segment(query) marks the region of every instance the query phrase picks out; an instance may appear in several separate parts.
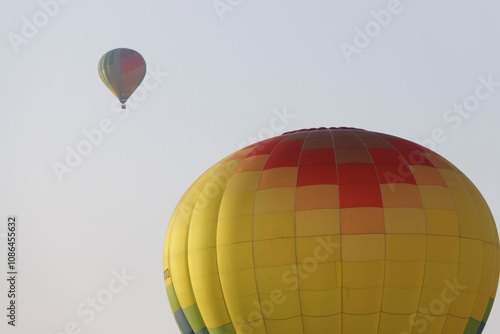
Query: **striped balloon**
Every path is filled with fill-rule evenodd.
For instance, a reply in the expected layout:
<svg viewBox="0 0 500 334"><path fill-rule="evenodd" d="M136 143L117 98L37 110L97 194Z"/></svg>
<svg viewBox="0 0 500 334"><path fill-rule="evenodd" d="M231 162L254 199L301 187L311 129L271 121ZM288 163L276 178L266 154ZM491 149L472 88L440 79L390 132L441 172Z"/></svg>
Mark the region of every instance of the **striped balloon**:
<svg viewBox="0 0 500 334"><path fill-rule="evenodd" d="M173 313L182 333L297 334L477 334L482 332L490 314L498 285L500 257L498 233L490 209L476 187L460 170L435 152L412 142L385 134L349 128L321 128L297 131L259 142L235 152L209 169L187 190L174 211L167 231L163 256L165 285Z"/></svg>
<svg viewBox="0 0 500 334"><path fill-rule="evenodd" d="M122 104L123 108L125 103L141 83L145 76L146 72L146 64L144 58L137 52L133 50L124 48L119 48L110 51L103 55L99 62L98 67L99 74L102 80L111 91L119 100Z"/></svg>

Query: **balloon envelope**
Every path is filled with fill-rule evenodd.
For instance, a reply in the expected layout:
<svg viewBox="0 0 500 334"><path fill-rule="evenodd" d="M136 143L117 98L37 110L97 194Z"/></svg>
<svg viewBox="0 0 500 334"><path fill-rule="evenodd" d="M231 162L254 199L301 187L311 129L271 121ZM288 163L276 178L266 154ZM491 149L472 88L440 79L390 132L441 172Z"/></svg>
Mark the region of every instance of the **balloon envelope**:
<svg viewBox="0 0 500 334"><path fill-rule="evenodd" d="M102 80L111 91L119 100L123 104L124 104L141 83L145 76L146 72L146 64L143 57L137 52L133 50L124 48L119 48L110 51L103 55L99 62L98 67L99 74Z"/></svg>
<svg viewBox="0 0 500 334"><path fill-rule="evenodd" d="M384 134L349 128L320 128L289 133L257 143L237 151L210 168L186 192L175 209L167 230L164 251L164 278L171 307L182 333L337 334L481 333L489 316L497 290L500 260L499 241L495 223L488 206L478 190L462 172L438 154L410 141Z"/></svg>

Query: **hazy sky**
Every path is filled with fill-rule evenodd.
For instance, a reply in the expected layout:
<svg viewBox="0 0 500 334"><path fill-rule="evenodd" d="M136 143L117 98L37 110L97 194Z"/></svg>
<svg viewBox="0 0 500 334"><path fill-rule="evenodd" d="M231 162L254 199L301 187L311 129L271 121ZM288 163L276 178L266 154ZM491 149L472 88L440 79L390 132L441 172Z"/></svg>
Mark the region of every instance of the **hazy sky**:
<svg viewBox="0 0 500 334"><path fill-rule="evenodd" d="M428 144L467 174L484 195L496 217L500 217L500 138L497 130L500 119L500 5L499 1L441 0L401 0L398 6L390 0L283 1L218 0L227 10L216 12L213 0L182 1L78 0L34 0L14 1L0 0L0 55L2 62L0 87L0 232L5 233L7 215L18 214L20 227L19 327L14 330L1 321L1 333L65 333L65 328L81 329L83 333L177 333L177 328L170 311L162 278L163 239L172 210L188 186L208 167L246 143L294 129L324 126L353 126L392 134ZM129 102L128 114L124 114L98 76L96 63L105 52L118 46L138 50L146 60L150 70L145 87ZM108 130L82 161L73 161L74 169L58 178L53 169L54 162L64 164L69 151L81 148L86 133L103 125ZM484 334L500 331L500 307L497 302ZM374 24L373 12L389 8L395 13L382 26ZM97 297L106 302L94 316L89 305ZM0 280L0 305L6 305L6 281ZM5 266L5 241L0 234L2 271ZM359 37L359 30L368 29L368 38Z"/></svg>

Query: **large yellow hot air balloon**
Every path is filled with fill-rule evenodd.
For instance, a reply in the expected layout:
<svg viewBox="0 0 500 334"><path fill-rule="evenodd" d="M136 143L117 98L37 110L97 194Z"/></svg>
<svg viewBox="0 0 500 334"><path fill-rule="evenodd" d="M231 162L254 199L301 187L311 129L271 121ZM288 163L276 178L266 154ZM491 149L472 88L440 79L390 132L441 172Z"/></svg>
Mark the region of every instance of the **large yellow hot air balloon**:
<svg viewBox="0 0 500 334"><path fill-rule="evenodd" d="M111 91L119 100L122 104L122 108L125 108L125 103L141 83L145 76L146 72L146 64L143 57L137 52L133 50L124 48L119 48L110 51L103 55L98 64L98 71L102 80Z"/></svg>
<svg viewBox="0 0 500 334"><path fill-rule="evenodd" d="M498 234L491 212L479 191L463 173L438 154L412 142L389 135L350 128L320 128L293 132L260 142L235 152L209 169L186 192L175 209L168 227L164 250L164 276L168 297L181 333L296 334L477 334L482 332L491 310L498 286L500 255Z"/></svg>

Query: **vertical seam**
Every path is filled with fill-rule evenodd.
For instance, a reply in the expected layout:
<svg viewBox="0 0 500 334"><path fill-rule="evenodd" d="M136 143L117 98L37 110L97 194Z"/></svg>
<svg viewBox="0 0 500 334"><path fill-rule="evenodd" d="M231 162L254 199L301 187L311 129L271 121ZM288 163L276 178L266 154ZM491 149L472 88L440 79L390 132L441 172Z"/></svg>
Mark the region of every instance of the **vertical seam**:
<svg viewBox="0 0 500 334"><path fill-rule="evenodd" d="M297 290L298 298L300 313L300 317L302 328L302 333L305 333L302 308L300 292L300 286L299 269L297 247L297 239L296 216L296 206L297 200L296 202L297 189L299 173L300 164L304 147L307 139L311 134L311 132L309 132L303 142L299 156L297 164L297 173L295 185L294 196L294 234L295 254L297 274Z"/></svg>
<svg viewBox="0 0 500 334"><path fill-rule="evenodd" d="M223 200L225 191L226 193L228 182L229 184L230 180L237 168L237 166L231 173L224 187L223 191L219 205L219 210L217 216L217 221L215 231L215 248L216 260L217 272L218 280L220 285L222 297L229 320L229 323L233 329L234 333L237 333L225 299L224 294L224 290L222 286L220 271L219 263L218 250L218 245L217 243L218 239L219 217L221 204ZM255 150L255 147L244 157L240 159L242 160L238 163L238 167L242 163L245 158L247 158L249 154ZM230 162L225 161L228 163Z"/></svg>
<svg viewBox="0 0 500 334"><path fill-rule="evenodd" d="M254 226L255 204L258 190L262 177L263 171L264 173L264 168L267 162L274 151L289 135L283 138L280 142L275 145L269 154L265 162L262 167L261 173L255 189L254 200L252 210L252 244L251 242L252 248L252 255L254 274L255 283L258 301L259 305L265 332L267 333L267 329L262 308L259 291L257 277L255 264L254 239Z"/></svg>
<svg viewBox="0 0 500 334"><path fill-rule="evenodd" d="M422 276L422 284L419 299L415 313L415 315L419 315L419 308L422 298L425 280L427 270L427 262L428 246L427 242L428 240L427 225L428 223L427 218L427 214L426 214L421 192L417 182L408 162L397 148L384 138L380 136L379 137L385 141L396 150L399 154L400 159L405 162L410 172L415 180L416 185L422 205L422 210L424 214L425 224L425 251L424 270ZM416 323L416 321L414 321L410 331L412 333ZM402 141L408 142L408 141L400 138L396 138L397 140ZM415 147L413 151L418 151Z"/></svg>
<svg viewBox="0 0 500 334"><path fill-rule="evenodd" d="M337 176L338 211L339 219L339 236L340 268L340 320L341 334L343 331L343 274L343 268L342 245L342 221L341 216L340 193L340 177L338 169L338 162L336 153L335 140L333 136L333 131L336 129L328 129L332 140L333 152L335 161L335 165Z"/></svg>
<svg viewBox="0 0 500 334"><path fill-rule="evenodd" d="M382 289L380 309L378 322L377 329L377 333L381 332L380 331L381 320L382 312L384 297L385 286L387 267L387 237L386 228L385 209L381 185L380 177L377 170L376 165L371 154L371 153L362 138L357 135L355 131L349 131L352 133L361 141L371 159L373 168L377 176L380 194L382 205L382 210L384 225L384 262L383 260L384 266L384 273L382 285Z"/></svg>

